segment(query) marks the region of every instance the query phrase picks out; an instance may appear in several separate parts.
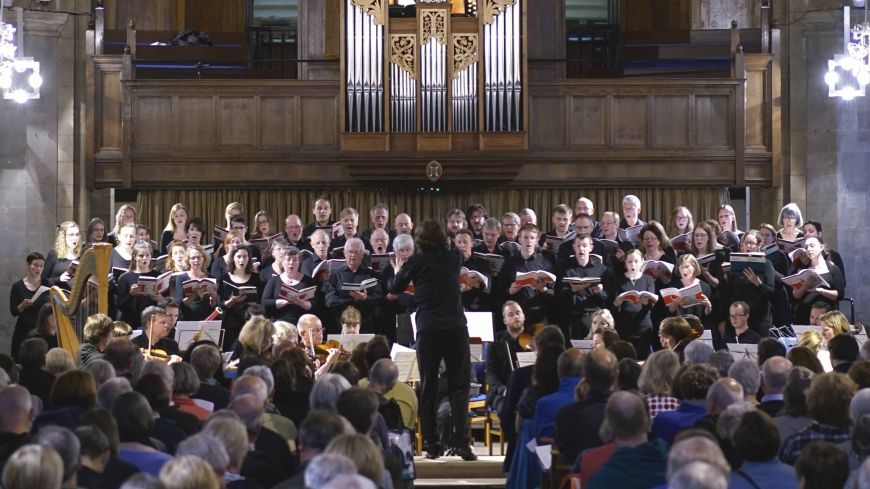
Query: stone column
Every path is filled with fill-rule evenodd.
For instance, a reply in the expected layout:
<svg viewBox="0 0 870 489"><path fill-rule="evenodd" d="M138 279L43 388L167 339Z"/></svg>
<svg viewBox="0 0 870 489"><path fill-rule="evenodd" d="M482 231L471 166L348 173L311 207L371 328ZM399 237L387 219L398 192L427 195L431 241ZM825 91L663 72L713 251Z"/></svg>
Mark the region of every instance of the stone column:
<svg viewBox="0 0 870 489"><path fill-rule="evenodd" d="M44 82L40 91L40 99L20 104L10 100L0 100L0 195L0 234L4 237L0 252L0 352L6 352L14 323L8 303L11 284L23 277L25 270L25 256L30 251L48 252L52 247L56 225L74 216L73 121L70 109L72 98L73 64L65 61L74 55L63 36L70 17L66 14L27 11L24 24L25 46L24 56L31 56L40 62L40 69Z"/></svg>

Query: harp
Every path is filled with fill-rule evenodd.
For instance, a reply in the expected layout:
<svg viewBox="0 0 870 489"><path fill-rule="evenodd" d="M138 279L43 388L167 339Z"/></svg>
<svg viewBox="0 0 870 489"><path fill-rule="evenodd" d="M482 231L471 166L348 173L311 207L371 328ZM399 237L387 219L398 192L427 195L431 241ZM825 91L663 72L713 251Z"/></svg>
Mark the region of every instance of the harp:
<svg viewBox="0 0 870 489"><path fill-rule="evenodd" d="M79 264L71 281L71 290L68 292L56 286L50 288L50 295L57 324L57 337L59 346L69 352L75 359L81 341L83 328L88 316L99 313L108 314L108 300L110 257L113 246L108 243L98 243L84 253L79 260Z"/></svg>

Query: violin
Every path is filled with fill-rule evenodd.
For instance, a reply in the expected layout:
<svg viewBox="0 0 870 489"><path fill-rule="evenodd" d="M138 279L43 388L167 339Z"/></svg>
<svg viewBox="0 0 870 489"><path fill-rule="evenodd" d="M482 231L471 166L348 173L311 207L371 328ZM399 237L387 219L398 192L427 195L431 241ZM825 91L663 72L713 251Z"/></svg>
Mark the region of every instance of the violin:
<svg viewBox="0 0 870 489"><path fill-rule="evenodd" d="M518 336L517 341L520 347L524 351L534 351L534 337L545 328L544 324L538 323L526 329Z"/></svg>

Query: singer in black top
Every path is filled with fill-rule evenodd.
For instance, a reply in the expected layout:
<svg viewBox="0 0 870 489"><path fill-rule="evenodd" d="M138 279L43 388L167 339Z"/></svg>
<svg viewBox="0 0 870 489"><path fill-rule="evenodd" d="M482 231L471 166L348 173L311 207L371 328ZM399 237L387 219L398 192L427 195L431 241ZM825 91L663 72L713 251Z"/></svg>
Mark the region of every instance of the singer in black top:
<svg viewBox="0 0 870 489"><path fill-rule="evenodd" d="M378 320L381 316L383 293L378 276L362 263L366 252L361 239L352 237L346 242L344 252L347 261L345 265L331 273L328 281L323 284L326 304L334 322L330 325L340 325L340 318L341 314L347 306L353 304L362 314L361 333L386 333L385 328L392 325L381 325ZM350 290L343 290L345 284L359 284L364 281L373 278L379 280L375 285L362 291ZM341 331L327 331L328 334L337 334Z"/></svg>
<svg viewBox="0 0 870 489"><path fill-rule="evenodd" d="M538 242L540 234L537 227L532 224L526 224L521 227L519 234L520 252L506 260L498 276L496 293L501 294L500 298L513 300L519 303L525 314L526 319L525 324L529 326L539 323L546 323L554 292L554 283L548 283L539 279L535 284L527 286L518 286L514 283L518 272L527 272L540 270L555 274L554 255L548 252L543 252L538 249Z"/></svg>
<svg viewBox="0 0 870 489"><path fill-rule="evenodd" d="M18 316L12 337L11 356L16 357L19 345L26 339L28 333L37 327L37 317L41 306L48 301L49 293L45 290L34 302L33 297L42 287L51 287L49 280L41 277L45 263L45 259L40 253L32 252L27 255L27 276L13 284L10 291L10 308L12 316Z"/></svg>
<svg viewBox="0 0 870 489"><path fill-rule="evenodd" d="M139 241L133 247L130 271L126 272L118 278L117 297L117 302L121 315L121 319L135 329L141 328L141 312L149 306L155 306L160 299L159 295L146 295L141 289L138 283L140 276L148 276L155 277L159 274L150 269L150 263L152 251L151 245L144 241ZM122 229L122 236L124 231L126 227Z"/></svg>
<svg viewBox="0 0 870 489"><path fill-rule="evenodd" d="M304 275L299 271L300 253L294 246L284 251L281 257L282 274L273 276L266 285L263 295L262 304L266 309L267 315L274 321L281 320L296 324L301 316L309 312L313 307L314 298L308 299L299 298L285 299L280 297L281 291L284 285L299 291L316 285L315 280Z"/></svg>
<svg viewBox="0 0 870 489"><path fill-rule="evenodd" d="M610 295L613 299L615 325L621 339L625 339L634 345L640 359L645 359L649 354L653 336L652 331L653 326L650 315L651 310L656 301L641 299L638 303L618 297L623 293L631 291L655 293L655 284L653 279L640 271L643 259L639 250L633 250L626 255L625 261L626 271L624 275L613 275L609 285Z"/></svg>
<svg viewBox="0 0 870 489"><path fill-rule="evenodd" d="M216 284L212 293L208 293L207 288L199 288L197 292L187 295L184 290L184 282L193 279L206 279L210 276L204 271L208 269L209 256L200 245L189 245L187 252L188 271L175 276L174 298L180 306L181 316L186 321L202 321L211 314L217 305L217 289Z"/></svg>
<svg viewBox="0 0 870 489"><path fill-rule="evenodd" d="M419 253L408 258L407 262L397 258L396 268L398 272L389 294L400 294L413 280L418 308L416 319L417 327L416 345L418 364L421 378L420 411L423 437L428 458L438 458L441 453L436 424L436 411L438 403L438 374L441 361L445 363L448 394L451 409L452 433L450 444L454 453L466 460L476 459L468 444L466 425L470 383L470 357L468 332L461 299L459 276L461 257L454 251L449 250L448 238L441 225L434 221L425 221L417 232L416 240Z"/></svg>
<svg viewBox="0 0 870 489"><path fill-rule="evenodd" d="M250 259L249 248L245 246L240 246L231 252L231 258L228 268L228 273L224 274L218 284L219 303L222 305L224 312L222 320L222 326L225 331L224 341L223 345L226 350L230 351L234 346L245 320L245 312L251 303L259 303L262 292L262 288L259 275L253 272ZM242 287L256 287L256 293L243 293Z"/></svg>
<svg viewBox="0 0 870 489"><path fill-rule="evenodd" d="M592 239L588 233L581 232L572 240L573 244L574 256L562 261L557 268L557 281L556 288L560 307L561 319L560 323L565 337L571 339L583 339L587 337L592 323L592 314L601 309L607 307L608 302L608 292L604 286L604 276L607 270L604 264L596 257L591 256L593 245ZM581 284L566 282L565 278L595 278L602 279L597 283Z"/></svg>

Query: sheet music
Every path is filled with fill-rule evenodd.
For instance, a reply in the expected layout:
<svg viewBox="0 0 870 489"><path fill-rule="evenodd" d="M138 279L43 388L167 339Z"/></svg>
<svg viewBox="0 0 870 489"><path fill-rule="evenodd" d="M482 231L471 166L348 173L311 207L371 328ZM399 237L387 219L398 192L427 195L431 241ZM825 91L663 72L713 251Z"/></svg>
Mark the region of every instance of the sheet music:
<svg viewBox="0 0 870 489"><path fill-rule="evenodd" d="M479 338L485 342L494 342L493 317L491 312L465 312L469 337L472 338ZM411 314L411 321L413 337L416 338L417 332L416 312Z"/></svg>
<svg viewBox="0 0 870 489"><path fill-rule="evenodd" d="M186 351L191 343L195 341L194 336L198 333L202 332L198 340L207 340L213 342L221 348L221 321L179 321L176 323L175 340L178 344L181 351Z"/></svg>
<svg viewBox="0 0 870 489"><path fill-rule="evenodd" d="M797 337L798 337L805 332L810 331L815 331L821 334L823 329L823 326L801 325L792 325L792 329Z"/></svg>
<svg viewBox="0 0 870 489"><path fill-rule="evenodd" d="M328 335L327 340L335 340L339 342L346 351L353 351L356 346L360 344L369 342L374 338L375 334L334 334L332 335Z"/></svg>
<svg viewBox="0 0 870 489"><path fill-rule="evenodd" d="M398 344L394 342L391 352L391 357L399 370L399 381L407 383L416 382L420 382L420 377L418 368L416 351Z"/></svg>
<svg viewBox="0 0 870 489"><path fill-rule="evenodd" d="M536 360L536 352L517 352L516 355L517 359L518 367L519 368L526 366L531 366L535 364Z"/></svg>
<svg viewBox="0 0 870 489"><path fill-rule="evenodd" d="M740 359L747 358L754 360L757 360L757 344L736 344L728 343L727 347L735 361Z"/></svg>
<svg viewBox="0 0 870 489"><path fill-rule="evenodd" d="M572 338L571 343L572 347L587 352L593 350L593 340L573 340Z"/></svg>

